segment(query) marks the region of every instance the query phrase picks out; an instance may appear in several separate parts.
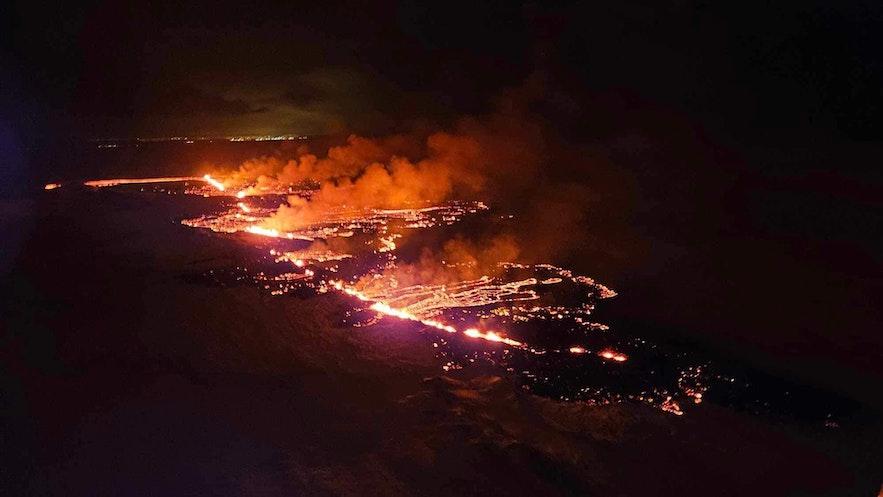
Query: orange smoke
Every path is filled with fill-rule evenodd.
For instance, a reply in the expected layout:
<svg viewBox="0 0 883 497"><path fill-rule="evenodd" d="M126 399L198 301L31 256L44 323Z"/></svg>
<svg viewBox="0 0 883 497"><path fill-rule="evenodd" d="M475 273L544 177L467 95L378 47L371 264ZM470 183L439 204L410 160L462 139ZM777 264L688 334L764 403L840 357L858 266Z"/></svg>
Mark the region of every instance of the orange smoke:
<svg viewBox="0 0 883 497"><path fill-rule="evenodd" d="M373 163L387 163L395 156L403 155L414 149L407 138L398 136L382 139L371 139L350 135L346 144L329 148L324 159L313 154L305 147L299 147L295 158L286 160L278 157L266 156L249 160L243 163L236 171L223 173L225 186L243 188L244 195L257 195L269 192L284 192L289 186L310 183L319 183L340 178L355 178Z"/></svg>
<svg viewBox="0 0 883 497"><path fill-rule="evenodd" d="M268 156L247 161L234 172L218 173L228 190L238 191L237 197L270 193L289 193L293 187L307 187L314 191L308 199L298 195L290 195L277 211L261 223L260 228L284 233L345 217L356 217L360 211L382 208L398 209L424 207L451 199L472 199L478 191L495 207L515 215L519 224L510 226L512 253L499 260L525 259L519 262L548 262L569 256L571 248L580 248L596 242L586 236L585 215L598 197L579 181L596 179L589 173L597 159L585 154L561 154L555 144L558 139L554 128L537 112L536 105L546 95L543 78L531 77L523 84L504 93L497 101L496 111L486 116L464 118L445 131L428 134L396 135L386 138L349 137L344 145L329 148L324 154L313 153L301 146L293 158ZM568 178L554 178L555 171L566 171ZM475 261L477 267L488 266L482 261Z"/></svg>
<svg viewBox="0 0 883 497"><path fill-rule="evenodd" d="M475 168L480 156L480 146L469 137L438 133L427 138L428 156L416 162L404 157L392 156L385 162L367 162L367 158L382 155L380 146L370 140L351 137L349 146L329 150L329 160L319 161L312 155L302 156L299 161L290 163L273 181L292 183L294 179L322 181L320 188L307 200L297 196L290 196L274 215L265 221L264 227L280 230L291 230L321 222L332 212L342 210L364 210L374 208L398 208L423 207L446 200L456 190L472 193L482 188L484 180Z"/></svg>
<svg viewBox="0 0 883 497"><path fill-rule="evenodd" d="M502 268L499 263L517 260L519 252L518 245L514 238L508 235L501 235L491 238L474 241L458 238L446 242L437 253L425 247L421 252L418 260L411 263L399 263L386 269L380 277L371 274L364 276L356 283L356 287L371 294L385 294L389 288L422 285L434 285L455 283L498 274Z"/></svg>

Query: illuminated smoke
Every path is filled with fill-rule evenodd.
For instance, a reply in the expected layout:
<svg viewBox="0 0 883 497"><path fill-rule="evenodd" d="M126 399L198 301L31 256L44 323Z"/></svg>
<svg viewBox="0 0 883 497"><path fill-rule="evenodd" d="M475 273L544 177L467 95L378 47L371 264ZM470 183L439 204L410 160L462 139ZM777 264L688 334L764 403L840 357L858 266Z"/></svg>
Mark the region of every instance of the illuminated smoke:
<svg viewBox="0 0 883 497"><path fill-rule="evenodd" d="M271 156L266 156L252 159L245 162L236 170L223 172L225 186L242 190L243 196L285 192L292 185L298 185L306 183L320 183L341 178L354 178L372 164L387 164L394 156L409 156L416 147L411 143L411 139L399 136L382 139L372 139L351 135L346 144L329 148L324 157L320 158L312 153L305 147L299 147L295 158L287 159Z"/></svg>
<svg viewBox="0 0 883 497"><path fill-rule="evenodd" d="M446 241L438 252L426 248L422 250L418 259L410 263L400 262L386 269L380 274L364 275L355 286L370 293L385 293L389 288L422 285L437 285L453 283L495 275L503 269L499 263L517 261L520 250L514 238L509 235L500 235L492 238L476 241L458 238Z"/></svg>
<svg viewBox="0 0 883 497"><path fill-rule="evenodd" d="M393 156L385 163L367 161L368 157L360 157L349 146L345 161L339 159L317 162L314 156L303 156L298 163L296 178L300 180L326 181L307 199L293 194L265 223L265 227L284 231L291 230L323 221L330 212L342 209L361 210L376 208L417 208L432 205L447 199L457 189L469 194L482 189L483 177L473 169L480 157L478 145L471 138L438 133L427 138L428 156L415 162L403 157ZM379 155L378 149L362 146L358 150L369 148L370 158ZM365 143L363 139L351 138L350 143ZM329 157L337 150L340 157L340 149L331 149ZM334 163L338 169L325 169ZM304 176L309 171L315 172L311 177ZM284 169L279 177L287 177ZM329 179L332 172L336 174L333 179ZM290 174L285 181L293 179Z"/></svg>

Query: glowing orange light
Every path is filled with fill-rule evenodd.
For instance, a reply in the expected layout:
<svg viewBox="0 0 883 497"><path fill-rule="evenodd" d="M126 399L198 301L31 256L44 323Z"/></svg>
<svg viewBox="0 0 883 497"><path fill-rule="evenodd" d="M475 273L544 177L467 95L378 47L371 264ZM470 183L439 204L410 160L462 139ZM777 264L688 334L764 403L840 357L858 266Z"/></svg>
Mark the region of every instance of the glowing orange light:
<svg viewBox="0 0 883 497"><path fill-rule="evenodd" d="M298 240L313 241L314 239L309 237L288 232L281 232L275 229L266 228L256 225L251 225L244 228L243 231L253 234L267 237L278 238L282 238L291 240L298 239Z"/></svg>
<svg viewBox="0 0 883 497"><path fill-rule="evenodd" d="M394 241L395 239L400 237L402 235L394 234L387 237L381 237L377 240L383 245L379 248L378 252L389 252L394 250L398 247Z"/></svg>
<svg viewBox="0 0 883 497"><path fill-rule="evenodd" d="M225 186L220 182L216 180L209 174L205 174L203 177L203 180L215 188L220 191L225 191Z"/></svg>
<svg viewBox="0 0 883 497"><path fill-rule="evenodd" d="M188 176L184 177L167 177L145 178L122 178L110 179L92 180L84 182L85 186L100 187L109 187L127 184L140 184L163 183L177 182L196 181L203 181L209 184L218 190L223 192L225 188L222 182L215 180L211 175L207 174L201 177Z"/></svg>
<svg viewBox="0 0 883 497"><path fill-rule="evenodd" d="M351 287L345 285L339 281L330 281L329 284L334 288L358 299L367 302L372 302L369 308L383 315L418 322L427 326L451 333L456 333L459 331L454 327L432 319L423 319L407 311L394 308L383 302L375 301L366 295ZM464 335L489 341L502 343L514 347L525 348L524 344L518 341L505 337L494 331L482 332L474 328L469 328L462 332Z"/></svg>
<svg viewBox="0 0 883 497"><path fill-rule="evenodd" d="M168 177L146 178L126 178L112 179L92 180L84 182L84 185L95 187L110 187L125 184L139 184L162 183L176 182L193 181L204 181L206 178L195 177L189 176L191 177Z"/></svg>
<svg viewBox="0 0 883 497"><path fill-rule="evenodd" d="M627 360L627 355L614 351L610 349L605 349L599 353L599 356L605 359L612 360L619 362L623 362Z"/></svg>
<svg viewBox="0 0 883 497"><path fill-rule="evenodd" d="M673 400L671 396L669 396L660 404L660 408L664 411L680 416L684 414L680 407L678 403Z"/></svg>
<svg viewBox="0 0 883 497"><path fill-rule="evenodd" d="M263 236L278 238L284 237L278 230L260 227L260 226L253 225L245 228L246 232L258 235Z"/></svg>
<svg viewBox="0 0 883 497"><path fill-rule="evenodd" d="M44 190L51 190L56 189L61 187L61 184L59 183L49 183L44 186Z"/></svg>
<svg viewBox="0 0 883 497"><path fill-rule="evenodd" d="M524 344L515 340L504 337L493 331L482 332L474 328L469 328L464 331L463 334L470 337L483 339L488 341L504 343L514 347L520 347Z"/></svg>
<svg viewBox="0 0 883 497"><path fill-rule="evenodd" d="M554 285L567 281L594 286L593 294L602 299L616 296L616 292L583 276L575 276L568 270L548 265L535 265L544 270L537 274L554 273L551 277L529 277L516 281L486 276L471 280L434 284L415 282L400 287L395 279L389 286L354 283L369 293L364 293L347 283L319 279L309 287L324 292L331 288L364 302L363 306L377 313L377 317L386 316L413 322L449 333L462 333L465 337L498 343L518 349L518 353L542 355L552 353L591 354L579 360L597 361L596 357L615 362L626 362L629 356L612 349L590 350L578 345L552 349L536 348L497 331L455 327L430 317L450 318L442 310L513 303L490 311L510 322L532 319L572 319L587 328L605 330L608 326L583 320L588 312L580 313L564 307L519 304L540 298L534 287L538 285ZM252 207L241 200L251 195L265 195L270 190L255 186L243 187L231 177L225 178L232 191L227 192L223 182L207 174L200 177L125 178L87 181L87 186L102 187L126 184L190 181L199 182L199 187L185 190L185 194L234 196L239 200L222 203L224 211L218 215L208 215L182 221L187 226L206 228L223 233L245 232L260 236L282 239L311 241L333 237L351 237L360 230L376 236L368 244L378 254L397 250L396 240L403 235L389 232L400 224L409 229L429 228L458 221L462 216L488 208L484 203L455 203L438 206L401 209L361 209L342 206L312 217L303 216L312 223L305 225L282 222L268 208L257 203ZM292 252L269 251L270 255L278 257L275 262L289 261L301 270L273 277L273 281L291 282L316 276L310 265L314 262L336 261L354 256L347 254L338 254L330 250L309 248ZM677 415L684 414L676 401L656 396L651 402L663 401L660 408ZM314 266L321 273L337 272L337 265ZM702 393L686 391L687 397L697 404L702 401ZM285 282L281 288L272 291L272 295L282 295L294 287ZM382 267L395 269L396 256L390 253L385 256L393 264ZM532 269L533 265L506 263L502 266ZM61 183L48 183L43 188L50 190L61 187ZM285 190L273 190L279 194L297 192L290 186ZM495 352L509 353L514 351L494 346ZM290 212L296 212L299 205L292 202ZM264 273L259 273L263 281L271 281ZM311 193L302 197L312 200ZM237 208L230 208L234 201Z"/></svg>

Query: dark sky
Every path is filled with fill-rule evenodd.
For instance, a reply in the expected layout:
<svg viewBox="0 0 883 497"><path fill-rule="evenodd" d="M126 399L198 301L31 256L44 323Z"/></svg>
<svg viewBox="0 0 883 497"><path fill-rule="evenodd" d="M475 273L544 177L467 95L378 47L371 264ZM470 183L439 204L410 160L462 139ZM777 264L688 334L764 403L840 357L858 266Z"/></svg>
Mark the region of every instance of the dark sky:
<svg viewBox="0 0 883 497"><path fill-rule="evenodd" d="M661 2L557 3L553 6L498 2L374 2L328 5L324 2L267 4L216 2L179 5L158 3L86 2L61 6L12 1L3 15L3 109L35 129L45 126L74 136L113 137L194 134L322 133L351 131L378 134L424 122L436 122L486 110L503 87L519 85L529 74L541 74L548 85L549 100L560 102L573 122L588 121L597 102L628 95L684 116L699 125L728 136L799 140L812 136L864 140L879 138L883 70L876 52L883 43L879 2Z"/></svg>

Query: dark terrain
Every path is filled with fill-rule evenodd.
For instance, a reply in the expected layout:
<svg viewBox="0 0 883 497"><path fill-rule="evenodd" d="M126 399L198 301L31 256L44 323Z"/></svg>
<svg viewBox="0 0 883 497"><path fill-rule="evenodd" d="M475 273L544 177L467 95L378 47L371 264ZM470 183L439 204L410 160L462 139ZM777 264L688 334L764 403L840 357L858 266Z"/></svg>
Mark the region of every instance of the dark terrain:
<svg viewBox="0 0 883 497"><path fill-rule="evenodd" d="M249 239L238 242L178 225L176 219L197 212L199 199L61 189L39 197L15 263L4 283L3 380L3 487L12 495L687 495L872 495L879 490L879 415L867 408L835 428L778 422L703 403L681 418L631 403L592 407L526 395L495 371L443 376L427 340L408 323L390 322L358 330L340 323L346 304L334 296L270 298L253 287L220 288L186 282L185 275L236 264Z"/></svg>

